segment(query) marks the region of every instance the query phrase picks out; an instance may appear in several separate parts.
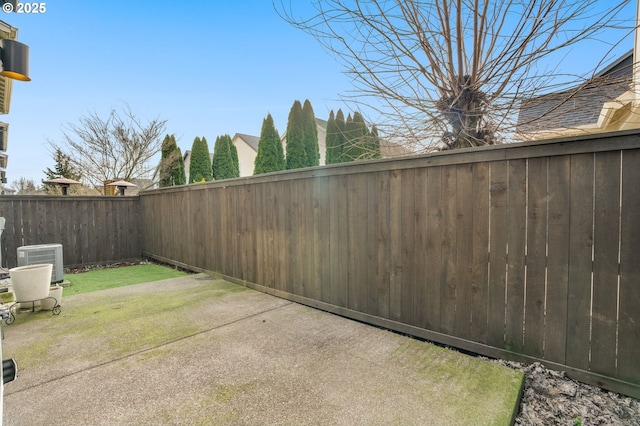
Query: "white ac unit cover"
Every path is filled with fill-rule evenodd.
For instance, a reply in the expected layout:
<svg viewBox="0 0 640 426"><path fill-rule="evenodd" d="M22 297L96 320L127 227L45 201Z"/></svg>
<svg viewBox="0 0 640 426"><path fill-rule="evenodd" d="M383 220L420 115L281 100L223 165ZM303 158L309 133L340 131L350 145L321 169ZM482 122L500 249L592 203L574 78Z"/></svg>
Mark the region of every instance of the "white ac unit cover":
<svg viewBox="0 0 640 426"><path fill-rule="evenodd" d="M58 283L64 281L63 260L63 250L61 244L42 244L40 245L36 245L22 246L17 248L18 266L24 266L36 264L44 264L49 263L53 265L52 276L52 283Z"/></svg>

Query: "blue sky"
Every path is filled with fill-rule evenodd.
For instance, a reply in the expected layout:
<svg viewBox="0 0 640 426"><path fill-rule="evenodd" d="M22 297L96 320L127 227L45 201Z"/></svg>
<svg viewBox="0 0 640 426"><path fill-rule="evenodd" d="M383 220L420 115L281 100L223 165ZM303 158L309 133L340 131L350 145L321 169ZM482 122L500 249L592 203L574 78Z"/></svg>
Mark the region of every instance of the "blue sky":
<svg viewBox="0 0 640 426"><path fill-rule="evenodd" d="M19 29L18 40L30 46L30 82L14 82L10 113L0 119L10 124L9 133L7 176L10 184L20 177L32 178L37 185L44 177L43 170L54 165L47 141L61 142L63 127L94 111L104 118L112 108L120 109L128 104L139 117L149 120L157 117L168 120L165 132L175 134L182 151L190 149L195 136L206 136L212 150L217 135L243 133L259 136L262 120L271 112L280 135L285 131L288 112L294 100L310 99L317 117L326 119L330 109L347 108L339 99L351 86L340 65L310 36L290 26L274 12L271 0L213 0L209 1L123 0L48 0L44 14L0 14L0 19ZM581 53L569 66L586 71L596 67L601 56ZM631 41L615 48L612 58L632 48ZM296 11L305 12L307 2L294 0Z"/></svg>
<svg viewBox="0 0 640 426"><path fill-rule="evenodd" d="M120 108L127 104L142 118L151 119L158 117L168 120L166 131L175 134L183 151L190 149L195 136L206 136L211 149L217 135L243 133L259 136L263 118L270 112L280 133L284 133L289 110L295 100L310 100L318 117L327 118L330 109L344 107L339 101L339 94L349 89L349 83L335 60L326 54L314 39L287 24L275 13L270 0L216 1L106 1L48 0L45 14L37 15L0 14L0 19L19 29L18 40L30 46L30 82L14 82L10 113L0 118L9 124L8 162L7 173L9 184L21 177L33 179L38 185L44 177L43 170L54 165L46 140L61 142L63 127L94 111L105 118L111 108Z"/></svg>

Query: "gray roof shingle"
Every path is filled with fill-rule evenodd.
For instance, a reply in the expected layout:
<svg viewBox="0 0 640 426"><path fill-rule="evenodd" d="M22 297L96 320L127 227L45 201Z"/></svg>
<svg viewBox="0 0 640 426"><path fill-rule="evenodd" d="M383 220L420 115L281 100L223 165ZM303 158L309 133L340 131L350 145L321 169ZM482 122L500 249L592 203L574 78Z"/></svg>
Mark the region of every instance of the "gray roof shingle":
<svg viewBox="0 0 640 426"><path fill-rule="evenodd" d="M632 82L633 60L633 50L608 66L583 84L570 89L523 100L519 112L517 124L517 132L526 133L559 128L568 128L597 123L603 104L613 100L630 89Z"/></svg>

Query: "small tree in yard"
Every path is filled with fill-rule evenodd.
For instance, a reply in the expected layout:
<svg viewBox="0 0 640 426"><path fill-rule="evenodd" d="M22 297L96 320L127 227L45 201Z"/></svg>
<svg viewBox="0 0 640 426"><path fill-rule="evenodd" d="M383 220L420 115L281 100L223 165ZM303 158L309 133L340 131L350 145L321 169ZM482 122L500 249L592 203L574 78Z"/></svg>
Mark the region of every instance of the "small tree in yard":
<svg viewBox="0 0 640 426"><path fill-rule="evenodd" d="M213 177L217 180L239 177L239 170L237 152L230 136L228 135L222 135L217 138L214 146L213 165Z"/></svg>
<svg viewBox="0 0 640 426"><path fill-rule="evenodd" d="M288 170L306 167L309 163L307 157L307 152L305 144L305 135L302 108L300 102L296 100L293 105L289 114L286 135L286 167Z"/></svg>
<svg viewBox="0 0 640 426"><path fill-rule="evenodd" d="M175 135L167 135L163 142L161 150L161 160L159 168L159 187L165 187L177 185L182 185L186 183L184 167L184 162L180 148L176 145Z"/></svg>
<svg viewBox="0 0 640 426"><path fill-rule="evenodd" d="M191 151L189 182L190 183L195 183L203 181L208 181L212 180L212 173L211 162L208 145L205 138L196 137L194 140Z"/></svg>
<svg viewBox="0 0 640 426"><path fill-rule="evenodd" d="M258 147L258 152L254 164L254 175L285 170L286 166L281 139L275 127L271 114L269 114L263 121Z"/></svg>

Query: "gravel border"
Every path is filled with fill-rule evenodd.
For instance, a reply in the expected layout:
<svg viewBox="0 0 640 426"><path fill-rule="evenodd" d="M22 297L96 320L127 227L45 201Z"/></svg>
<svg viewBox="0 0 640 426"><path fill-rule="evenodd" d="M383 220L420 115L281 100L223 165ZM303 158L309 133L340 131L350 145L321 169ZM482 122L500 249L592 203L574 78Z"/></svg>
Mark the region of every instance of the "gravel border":
<svg viewBox="0 0 640 426"><path fill-rule="evenodd" d="M572 425L576 426L589 425L603 425L640 426L640 401L636 399L579 382L570 378L563 372L548 369L538 362L529 365L501 360L491 360L499 364L525 372L525 381L524 390L518 414L515 420L515 425Z"/></svg>

